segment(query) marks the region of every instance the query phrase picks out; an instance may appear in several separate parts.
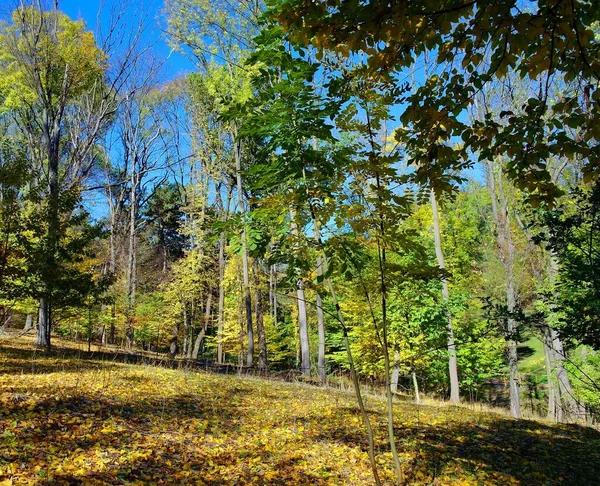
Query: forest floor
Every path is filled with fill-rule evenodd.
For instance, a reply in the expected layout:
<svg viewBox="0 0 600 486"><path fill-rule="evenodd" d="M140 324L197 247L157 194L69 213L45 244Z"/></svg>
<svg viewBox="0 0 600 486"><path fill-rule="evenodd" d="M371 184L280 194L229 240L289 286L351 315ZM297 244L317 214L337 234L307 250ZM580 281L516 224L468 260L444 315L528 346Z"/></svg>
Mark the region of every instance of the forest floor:
<svg viewBox="0 0 600 486"><path fill-rule="evenodd" d="M67 352L68 343L55 341L56 349L50 356L36 351L29 336L0 342L0 484L185 484L228 485L260 484L289 485L373 485L367 453L364 429L352 395L328 388L247 377L128 364L106 359L86 359ZM444 405L419 405L398 401L395 405L396 436L406 484L540 485L571 484L580 486L600 484L600 432L594 428L575 425L553 425L539 421L513 420L503 415ZM385 404L380 397L367 396L367 406L375 429L380 473L387 485L393 481L392 457L386 446Z"/></svg>

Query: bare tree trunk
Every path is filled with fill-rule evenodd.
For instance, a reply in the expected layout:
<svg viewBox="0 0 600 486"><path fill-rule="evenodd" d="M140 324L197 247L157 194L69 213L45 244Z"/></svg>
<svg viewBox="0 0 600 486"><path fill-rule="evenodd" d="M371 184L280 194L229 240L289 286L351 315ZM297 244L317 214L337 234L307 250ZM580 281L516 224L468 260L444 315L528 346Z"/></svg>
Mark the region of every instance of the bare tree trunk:
<svg viewBox="0 0 600 486"><path fill-rule="evenodd" d="M392 371L390 383L391 390L394 394L398 392L399 377L400 369L400 364L399 362L400 358L400 354L398 349L394 349L394 354Z"/></svg>
<svg viewBox="0 0 600 486"><path fill-rule="evenodd" d="M447 278L442 278L442 295L446 316L447 345L449 361L450 395L450 402L456 404L460 402L458 373L457 368L457 359L456 350L453 333L452 318L449 306L449 288ZM445 269L445 261L442 246L438 207L435 193L432 188L430 197L433 216L435 248L439 269Z"/></svg>
<svg viewBox="0 0 600 486"><path fill-rule="evenodd" d="M510 317L507 320L508 346L509 381L511 404L511 416L517 418L521 418L520 401L520 387L518 379L518 365L517 342L515 336L517 329L516 323L514 319ZM510 276L507 280L507 309L509 314L515 311L516 297L513 282L512 271Z"/></svg>
<svg viewBox="0 0 600 486"><path fill-rule="evenodd" d="M246 327L248 344L246 360L247 367L253 366L254 346L254 342L252 318L252 304L249 280L249 265L248 260L247 237L246 226L244 222L242 233L242 256L243 278L245 301ZM238 139L236 142L234 153L236 166L236 178L238 197L238 202L239 210L244 214L245 207L244 203L242 179L241 155L241 143ZM237 136L237 130L234 130L234 136Z"/></svg>
<svg viewBox="0 0 600 486"><path fill-rule="evenodd" d="M552 338L553 348L555 359L555 374L558 385L560 397L560 404L563 411L563 420L573 420L585 418L585 408L575 397L566 368L564 367L565 351L556 329L550 328Z"/></svg>
<svg viewBox="0 0 600 486"><path fill-rule="evenodd" d="M183 301L182 306L183 307L182 312L183 325L184 333L184 337L182 349L182 354L186 357L188 353L189 339L189 329L187 309L187 302Z"/></svg>
<svg viewBox="0 0 600 486"><path fill-rule="evenodd" d="M225 292L224 283L226 262L225 255L225 250L226 236L224 231L222 231L219 238L219 254L218 258L219 272L219 287L217 325L217 363L222 364L224 359L223 352L223 334L224 318ZM226 204L222 204L222 199L220 189L217 192L217 198L221 205L222 210L221 221L226 222L228 218L232 193L232 185L228 183L227 188Z"/></svg>
<svg viewBox="0 0 600 486"><path fill-rule="evenodd" d="M316 307L318 331L318 376L321 382L326 383L326 370L325 347L325 330L322 298L320 293L317 289L316 296ZM316 262L320 266L320 260Z"/></svg>
<svg viewBox="0 0 600 486"><path fill-rule="evenodd" d="M225 244L225 236L222 232L219 239L219 255L218 259L219 263L219 292L217 326L217 362L222 365L223 361L223 336L224 314L224 305L225 295L224 286L225 264L224 248Z"/></svg>
<svg viewBox="0 0 600 486"><path fill-rule="evenodd" d="M195 311L195 300L196 299L192 298L189 311L188 318L188 343L186 351L186 359L192 359L193 352L194 338L194 333Z"/></svg>
<svg viewBox="0 0 600 486"><path fill-rule="evenodd" d="M194 346L191 357L193 360L197 360L200 352L201 347L207 331L210 319L213 294L209 291L206 303L203 326L195 341Z"/></svg>
<svg viewBox="0 0 600 486"><path fill-rule="evenodd" d="M110 220L110 237L109 241L110 247L110 257L109 270L112 276L114 276L116 272L116 239L115 235L116 227L116 209L113 205L109 194ZM113 345L116 343L116 295L111 305L111 314L110 327L108 339L108 342ZM113 287L113 293L114 291L114 285Z"/></svg>
<svg viewBox="0 0 600 486"><path fill-rule="evenodd" d="M386 250L379 238L378 241L379 263L382 322L382 343L384 362L384 370L386 381L387 415L388 423L388 438L393 458L396 471L396 485L401 485L403 481L403 475L395 441L393 415L393 399L390 380L391 376L389 353L389 345L387 337L388 324L387 319L387 286L385 269L386 267ZM383 219L380 217L380 238L385 237ZM377 174L377 179L378 189L380 189L379 177Z"/></svg>
<svg viewBox="0 0 600 486"><path fill-rule="evenodd" d="M44 132L47 145L49 192L48 219L48 229L46 235L48 248L43 276L43 282L44 294L40 301L39 316L38 345L43 345L48 352L51 348L51 300L53 293L57 262L56 257L59 241L59 183L58 179L59 161L59 150L60 130L55 125L61 121L55 119L52 128L47 108L44 108Z"/></svg>
<svg viewBox="0 0 600 486"><path fill-rule="evenodd" d="M259 351L259 364L258 366L260 370L266 370L268 365L267 356L267 347L263 315L263 298L262 285L260 279L260 266L258 261L256 258L253 263L255 283L255 312L258 337Z"/></svg>
<svg viewBox="0 0 600 486"><path fill-rule="evenodd" d="M27 332L33 329L34 325L33 324L33 314L27 312L25 324L23 330L23 332Z"/></svg>
<svg viewBox="0 0 600 486"><path fill-rule="evenodd" d="M134 330L136 291L136 279L137 275L136 254L137 249L136 240L137 206L137 176L134 163L132 163L130 177L130 197L129 220L128 251L127 271L126 275L127 285L127 306L126 310L127 326L126 334L127 340L127 347L132 348L134 339Z"/></svg>
<svg viewBox="0 0 600 486"><path fill-rule="evenodd" d="M39 312L37 332L36 339L36 345L41 346L45 346L48 350L50 340L49 336L50 330L50 313L48 307L48 303L45 297L41 297L39 303Z"/></svg>
<svg viewBox="0 0 600 486"><path fill-rule="evenodd" d="M547 418L556 421L560 421L558 415L560 410L561 410L559 393L556 386L554 374L555 362L555 357L551 332L549 326L543 326L543 338L545 362L545 366L547 377L548 410Z"/></svg>
<svg viewBox="0 0 600 486"><path fill-rule="evenodd" d="M411 376L412 374L412 379L415 397L415 402L416 404L420 404L420 395L417 377L415 371L412 371Z"/></svg>
<svg viewBox="0 0 600 486"><path fill-rule="evenodd" d="M300 349L300 354L301 360L300 364L301 370L303 376L310 376L310 350L308 329L308 325L304 287L304 283L302 278L298 278L297 283L297 300L298 322ZM290 211L291 226L292 232L295 238L299 238L299 229L296 220L296 213L294 209Z"/></svg>
<svg viewBox="0 0 600 486"><path fill-rule="evenodd" d="M575 397L573 391L567 371L563 364L566 357L566 352L556 330L548 325L544 332L549 336L544 341L545 346L554 359L551 370L556 381L554 388L556 408L555 413L555 417L558 422L584 418L586 413L585 408ZM555 255L551 253L547 270L548 276L550 281L554 286L558 272L558 261ZM551 382L551 375L548 375L548 381Z"/></svg>
<svg viewBox="0 0 600 486"><path fill-rule="evenodd" d="M323 306L321 294L317 288L316 293L316 308L318 332L318 375L321 382L326 383L326 370L325 347L325 330ZM317 275L321 281L323 274L323 261L321 257L318 257L316 261L317 267ZM321 235L317 235L318 230L315 230L315 238L319 239Z"/></svg>
<svg viewBox="0 0 600 486"><path fill-rule="evenodd" d="M518 379L517 330L516 322L512 315L516 306L517 293L515 287L514 271L515 259L515 247L512 235L507 201L503 190L502 167L498 167L500 177L497 185L493 161L487 161L487 182L491 193L492 211L496 228L496 238L500 259L503 265L505 274L505 285L506 305L509 316L506 321L505 338L507 342L507 353L509 372L510 409L511 416L517 418L521 417L520 402L520 391Z"/></svg>
<svg viewBox="0 0 600 486"><path fill-rule="evenodd" d="M169 355L171 359L175 358L178 352L178 334L179 328L177 324L174 327L172 336L169 343Z"/></svg>
<svg viewBox="0 0 600 486"><path fill-rule="evenodd" d="M244 364L244 334L245 328L243 311L244 303L241 298L238 303L238 320L240 329L239 332L239 347L240 347L238 359L238 363L240 371ZM241 281L240 290L240 295L243 295L243 281ZM238 268L238 276L239 274L239 266Z"/></svg>
<svg viewBox="0 0 600 486"><path fill-rule="evenodd" d="M305 294L304 289L304 282L300 277L297 282L297 301L298 319L300 344L301 362L301 371L303 376L310 376L310 354L308 329Z"/></svg>
<svg viewBox="0 0 600 486"><path fill-rule="evenodd" d="M269 315L273 317L274 305L274 300L275 296L274 292L274 278L273 265L270 265L269 268Z"/></svg>
<svg viewBox="0 0 600 486"><path fill-rule="evenodd" d="M273 324L277 326L278 320L278 310L277 287L277 265L273 264L271 268L272 288L272 306Z"/></svg>

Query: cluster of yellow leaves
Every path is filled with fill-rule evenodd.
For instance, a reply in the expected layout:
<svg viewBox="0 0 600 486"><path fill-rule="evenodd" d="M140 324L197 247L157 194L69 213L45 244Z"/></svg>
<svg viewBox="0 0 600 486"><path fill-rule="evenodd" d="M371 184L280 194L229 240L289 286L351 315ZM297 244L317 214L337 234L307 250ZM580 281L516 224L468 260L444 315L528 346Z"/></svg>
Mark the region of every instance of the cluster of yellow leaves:
<svg viewBox="0 0 600 486"><path fill-rule="evenodd" d="M0 354L0 484L307 484L373 485L367 456L365 435L352 396L331 389L256 379L122 364L118 362L42 356L31 349L2 346ZM551 427L535 422L517 422L497 415L476 413L467 409L398 403L396 419L398 442L407 484L560 484L569 472L569 462L587 456L586 462L577 466L582 485L591 478L599 458L600 436L595 430ZM376 430L377 458L383 479L390 485L393 479L392 462L385 440L386 428L383 404L377 397L368 397L368 407Z"/></svg>
<svg viewBox="0 0 600 486"><path fill-rule="evenodd" d="M2 65L2 75L0 79L0 112L33 103L39 98L38 87L33 73L38 72L45 94L57 104L63 94L65 78L67 82L65 95L68 103L87 90L100 87L107 61L105 53L97 46L93 33L87 30L84 22L71 20L68 16L54 11L39 13L35 8L16 9L12 16L12 23L0 23L0 61Z"/></svg>

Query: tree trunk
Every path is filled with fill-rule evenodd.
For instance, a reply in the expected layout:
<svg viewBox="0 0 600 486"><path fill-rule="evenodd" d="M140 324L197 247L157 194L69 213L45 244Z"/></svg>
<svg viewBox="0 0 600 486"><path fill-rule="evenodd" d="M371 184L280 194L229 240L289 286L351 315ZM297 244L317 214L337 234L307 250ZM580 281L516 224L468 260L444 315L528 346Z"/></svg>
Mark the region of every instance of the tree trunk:
<svg viewBox="0 0 600 486"><path fill-rule="evenodd" d="M182 351L183 355L186 356L188 352L189 340L189 328L187 312L187 303L184 301L182 304L183 309L182 311L182 315L184 334L184 338L183 342Z"/></svg>
<svg viewBox="0 0 600 486"><path fill-rule="evenodd" d="M381 483L378 473L375 457L374 438L373 430L364 403L352 354L348 336L347 328L345 322L337 297L335 290L330 280L326 278L326 283L329 289L333 304L336 309L339 322L342 328L343 334L343 339L354 389L357 401L367 433L369 446L368 453L373 474L376 485L380 485Z"/></svg>
<svg viewBox="0 0 600 486"><path fill-rule="evenodd" d="M390 383L391 390L394 394L398 392L399 377L400 367L400 355L399 351L395 348L394 354L392 371Z"/></svg>
<svg viewBox="0 0 600 486"><path fill-rule="evenodd" d="M271 307L273 319L273 324L277 327L278 319L278 310L277 287L277 265L273 264L271 268L271 277L272 285L271 289L272 293L272 300Z"/></svg>
<svg viewBox="0 0 600 486"><path fill-rule="evenodd" d="M244 311L244 303L241 298L238 303L238 321L240 329L239 332L239 347L240 347L238 359L238 363L240 370L243 366L244 362L244 335L245 327L243 309ZM242 281L240 291L240 295L243 295L243 281ZM239 267L238 269L238 275L239 273Z"/></svg>
<svg viewBox="0 0 600 486"><path fill-rule="evenodd" d="M321 294L317 288L316 295L316 309L318 332L318 375L321 382L326 383L326 370L325 347L325 330L323 306ZM320 256L316 259L317 269L317 274L320 280L322 279L323 271L323 262Z"/></svg>
<svg viewBox="0 0 600 486"><path fill-rule="evenodd" d="M224 314L224 303L225 295L224 286L225 264L224 248L225 244L224 238L225 238L222 232L219 239L219 255L218 259L219 269L219 292L217 326L217 362L222 365L223 361L223 336Z"/></svg>
<svg viewBox="0 0 600 486"><path fill-rule="evenodd" d="M510 391L510 409L512 418L521 418L520 401L520 387L518 379L518 365L517 342L515 336L517 329L515 320L512 318L507 318L508 348L509 383ZM515 306L515 296L514 289L511 283L507 281L507 308L509 313L514 312Z"/></svg>
<svg viewBox="0 0 600 486"><path fill-rule="evenodd" d="M23 332L27 332L33 329L34 325L33 324L33 314L27 312L25 324L23 330Z"/></svg>
<svg viewBox="0 0 600 486"><path fill-rule="evenodd" d="M325 332L323 306L321 294L318 290L316 293L316 311L317 315L318 337L318 377L322 383L326 383L326 370L325 347ZM318 260L317 264L320 264Z"/></svg>
<svg viewBox="0 0 600 486"><path fill-rule="evenodd" d="M560 405L563 412L561 418L568 421L585 418L585 408L575 397L566 368L564 367L565 351L556 329L550 328L552 338L553 348L555 359L555 374L558 385Z"/></svg>
<svg viewBox="0 0 600 486"><path fill-rule="evenodd" d="M560 408L560 397L556 385L554 373L555 363L555 357L551 332L549 326L545 325L543 328L543 338L545 362L545 366L547 377L548 410L547 418L556 421L560 421L558 415Z"/></svg>
<svg viewBox="0 0 600 486"><path fill-rule="evenodd" d="M116 211L109 196L109 204L111 212L110 221L110 237L109 241L110 245L110 256L109 271L114 278L116 271L116 242L115 238L116 224L116 216L115 211ZM116 302L111 303L111 316L108 342L113 346L116 342ZM116 292L113 285L113 289L112 291L116 301Z"/></svg>
<svg viewBox="0 0 600 486"><path fill-rule="evenodd" d="M170 340L169 347L169 355L171 359L175 358L178 352L178 326L176 325L175 324L172 336Z"/></svg>
<svg viewBox="0 0 600 486"><path fill-rule="evenodd" d="M510 411L512 417L520 418L521 414L520 405L520 392L518 378L517 331L517 325L515 320L512 316L516 306L517 292L515 286L514 272L515 258L515 247L512 235L507 201L503 190L502 167L498 167L500 178L497 185L493 161L487 161L487 182L491 193L492 209L496 230L496 240L499 251L499 256L504 268L505 276L505 285L506 305L509 315L506 321L505 338L507 342L507 353L509 373Z"/></svg>
<svg viewBox="0 0 600 486"><path fill-rule="evenodd" d="M551 370L556 381L554 393L554 399L556 404L555 417L558 422L565 420L574 420L584 418L586 413L585 408L575 397L573 391L567 371L563 364L566 357L564 348L556 330L548 325L544 332L549 336L544 340L545 348L548 347L553 359L553 366ZM558 261L556 255L551 252L547 270L548 276L551 283L555 285L556 277L558 273ZM552 377L548 374L548 382Z"/></svg>
<svg viewBox="0 0 600 486"><path fill-rule="evenodd" d="M43 110L43 131L46 144L48 167L49 194L48 215L48 227L46 236L48 248L46 255L46 264L43 270L42 283L45 295L40 299L39 318L38 344L44 346L47 352L51 350L51 312L52 304L51 300L54 292L54 282L57 271L57 253L59 242L59 197L60 123L62 116L62 109L59 110L56 116L52 116L53 110L45 106Z"/></svg>
<svg viewBox="0 0 600 486"><path fill-rule="evenodd" d="M449 360L450 396L450 402L456 404L460 403L456 350L453 333L452 318L449 306L449 288L447 279L443 277L442 284L442 295L446 316L447 345ZM445 261L443 253L441 237L441 231L439 219L439 213L435 194L432 188L431 193L431 204L433 216L434 229L435 249L439 268L445 270Z"/></svg>
<svg viewBox="0 0 600 486"><path fill-rule="evenodd" d="M306 302L304 288L304 283L302 278L298 278L297 283L297 299L298 321L298 325L300 348L300 363L301 371L303 376L310 376L310 351L307 314L306 309ZM296 220L296 214L295 210L290 210L291 227L294 237L299 238L299 229Z"/></svg>
<svg viewBox="0 0 600 486"><path fill-rule="evenodd" d="M48 302L45 297L41 297L39 303L39 312L37 332L36 341L36 345L43 346L48 350L50 349L50 312Z"/></svg>
<svg viewBox="0 0 600 486"><path fill-rule="evenodd" d="M417 377L415 371L412 371L411 376L412 374L413 389L414 387L415 402L416 404L420 404L420 395Z"/></svg>
<svg viewBox="0 0 600 486"><path fill-rule="evenodd" d="M305 294L304 291L304 282L300 277L297 282L297 300L298 320L301 358L301 371L303 376L310 376L310 354L308 329Z"/></svg>
<svg viewBox="0 0 600 486"><path fill-rule="evenodd" d="M258 261L256 258L253 263L255 286L255 312L258 337L259 351L259 364L258 366L260 370L266 370L268 365L267 356L267 347L263 315L263 298L262 285L260 279L260 266Z"/></svg>
<svg viewBox="0 0 600 486"><path fill-rule="evenodd" d="M247 367L253 366L254 346L254 342L252 318L252 305L249 278L249 269L247 243L247 236L246 225L244 221L242 233L242 256L243 278L245 301L245 305L246 327L248 344L246 360ZM244 214L245 209L243 193L241 158L241 141L236 141L234 153L236 166L236 180L237 186L239 211ZM234 137L237 137L237 130L234 130Z"/></svg>
<svg viewBox="0 0 600 486"><path fill-rule="evenodd" d="M127 307L126 311L127 323L126 337L127 337L127 348L133 348L134 324L135 319L134 315L135 311L137 270L136 266L136 233L137 211L137 180L135 168L135 164L132 164L130 179L131 186L130 199L129 224L128 247L128 253L127 272L126 276L127 282Z"/></svg>
<svg viewBox="0 0 600 486"><path fill-rule="evenodd" d="M192 359L193 354L194 336L195 309L195 301L193 297L190 306L189 313L187 317L188 325L187 329L189 334L187 343L186 356L187 359Z"/></svg>
<svg viewBox="0 0 600 486"><path fill-rule="evenodd" d="M207 331L210 318L212 304L213 294L209 291L206 303L203 326L195 341L195 342L191 357L193 360L197 360Z"/></svg>
<svg viewBox="0 0 600 486"><path fill-rule="evenodd" d="M326 369L325 346L325 327L323 305L322 298L318 288L316 289L316 308L318 332L318 375L322 383L326 383ZM325 260L319 255L316 260L317 272L318 280L321 281L327 269ZM321 242L320 227L311 208L311 214L314 230L314 238L318 246ZM312 144L316 150L316 141Z"/></svg>

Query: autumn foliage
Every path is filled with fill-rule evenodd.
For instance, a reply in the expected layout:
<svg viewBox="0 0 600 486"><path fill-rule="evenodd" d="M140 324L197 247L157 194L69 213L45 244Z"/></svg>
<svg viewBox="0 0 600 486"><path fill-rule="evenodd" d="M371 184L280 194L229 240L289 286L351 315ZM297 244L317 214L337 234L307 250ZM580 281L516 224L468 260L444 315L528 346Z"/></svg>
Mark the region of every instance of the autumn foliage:
<svg viewBox="0 0 600 486"><path fill-rule="evenodd" d="M134 356L105 353L86 354L60 341L53 356L38 353L27 338L3 344L0 373L0 484L178 484L235 485L249 484L372 485L372 480L361 421L352 395L334 389L247 377L128 364ZM439 404L415 405L399 401L395 408L398 447L407 484L476 484L497 485L520 484L593 484L597 479L597 465L600 458L600 433L594 429L573 425L551 425L537 421L517 421L498 414ZM393 480L392 460L386 445L385 405L379 396L367 396L367 407L376 432L377 459L383 481Z"/></svg>

